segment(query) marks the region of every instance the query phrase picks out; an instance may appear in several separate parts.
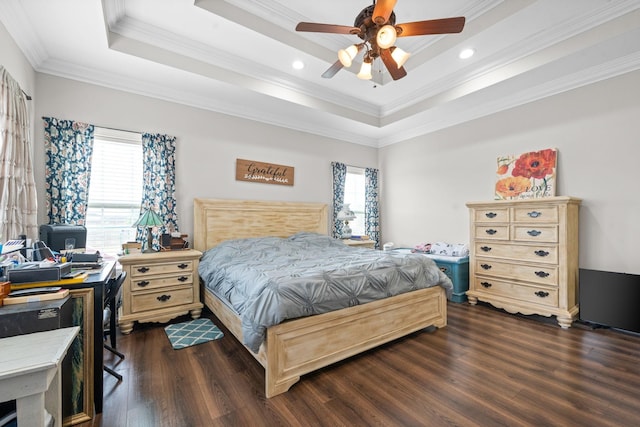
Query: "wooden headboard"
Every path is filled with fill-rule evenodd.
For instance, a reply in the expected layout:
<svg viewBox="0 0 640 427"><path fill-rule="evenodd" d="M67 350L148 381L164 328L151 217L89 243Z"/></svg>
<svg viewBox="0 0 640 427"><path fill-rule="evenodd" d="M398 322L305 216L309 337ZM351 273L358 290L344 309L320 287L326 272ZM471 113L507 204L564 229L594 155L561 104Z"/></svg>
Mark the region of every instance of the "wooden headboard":
<svg viewBox="0 0 640 427"><path fill-rule="evenodd" d="M274 236L279 237L287 237L300 231L307 231L328 235L328 227L327 204L317 203L275 202L267 201L204 199L194 199L194 230L193 243L194 249L201 251L211 248L226 240L242 238Z"/></svg>

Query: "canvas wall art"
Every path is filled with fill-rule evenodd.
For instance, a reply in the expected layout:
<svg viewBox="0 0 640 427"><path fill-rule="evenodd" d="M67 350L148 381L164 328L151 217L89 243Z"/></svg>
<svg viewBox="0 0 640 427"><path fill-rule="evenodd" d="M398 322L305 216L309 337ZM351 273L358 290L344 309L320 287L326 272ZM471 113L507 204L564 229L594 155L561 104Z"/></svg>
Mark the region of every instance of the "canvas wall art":
<svg viewBox="0 0 640 427"><path fill-rule="evenodd" d="M497 179L495 187L495 200L508 200L538 198L556 196L557 149L550 148L538 151L524 153L518 156L510 155L498 157L497 162Z"/></svg>

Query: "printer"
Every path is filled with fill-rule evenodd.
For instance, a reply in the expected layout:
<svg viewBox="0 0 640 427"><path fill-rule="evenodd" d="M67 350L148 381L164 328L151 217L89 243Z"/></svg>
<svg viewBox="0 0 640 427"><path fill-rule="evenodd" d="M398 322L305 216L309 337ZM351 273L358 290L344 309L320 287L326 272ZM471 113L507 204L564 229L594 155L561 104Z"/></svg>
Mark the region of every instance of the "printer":
<svg viewBox="0 0 640 427"><path fill-rule="evenodd" d="M66 224L45 224L40 226L39 231L39 240L45 243L51 250L60 252L65 250L65 239L75 239L74 248L86 248L86 235L87 231L85 226Z"/></svg>

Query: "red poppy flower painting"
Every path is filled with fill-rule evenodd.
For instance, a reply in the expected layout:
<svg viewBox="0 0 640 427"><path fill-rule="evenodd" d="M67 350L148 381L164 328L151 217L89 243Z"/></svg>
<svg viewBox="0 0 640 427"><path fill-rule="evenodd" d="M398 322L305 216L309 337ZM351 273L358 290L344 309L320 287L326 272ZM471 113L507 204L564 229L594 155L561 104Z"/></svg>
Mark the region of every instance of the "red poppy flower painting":
<svg viewBox="0 0 640 427"><path fill-rule="evenodd" d="M497 181L495 187L495 199L523 199L555 196L555 179L557 164L557 149L545 149L538 151L525 153L518 156L502 156L498 158L497 175Z"/></svg>

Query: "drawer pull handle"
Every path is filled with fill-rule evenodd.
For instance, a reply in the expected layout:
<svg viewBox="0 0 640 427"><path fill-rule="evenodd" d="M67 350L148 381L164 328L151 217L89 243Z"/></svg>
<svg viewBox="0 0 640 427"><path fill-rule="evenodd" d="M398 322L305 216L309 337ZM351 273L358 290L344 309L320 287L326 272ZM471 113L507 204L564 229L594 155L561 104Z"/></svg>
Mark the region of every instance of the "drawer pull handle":
<svg viewBox="0 0 640 427"><path fill-rule="evenodd" d="M440 267L440 271L441 271L446 274L448 270L448 268L446 267Z"/></svg>
<svg viewBox="0 0 640 427"><path fill-rule="evenodd" d="M491 283L487 282L483 282L479 283L485 288L489 288L493 285Z"/></svg>
<svg viewBox="0 0 640 427"><path fill-rule="evenodd" d="M484 215L488 218L494 218L498 215L497 214L493 212L489 212Z"/></svg>
<svg viewBox="0 0 640 427"><path fill-rule="evenodd" d="M533 211L530 212L529 211L527 215L532 218L537 218L541 216L542 214L541 212Z"/></svg>
<svg viewBox="0 0 640 427"><path fill-rule="evenodd" d="M185 269L185 268L189 267L189 265L184 263L180 264L176 266L181 269Z"/></svg>
<svg viewBox="0 0 640 427"><path fill-rule="evenodd" d="M537 256L544 257L549 255L549 253L548 251L540 250L536 250L538 251L534 251L534 252Z"/></svg>
<svg viewBox="0 0 640 427"><path fill-rule="evenodd" d="M493 235L497 233L497 230L493 229L489 229L485 230L486 233L490 235Z"/></svg>
<svg viewBox="0 0 640 427"><path fill-rule="evenodd" d="M534 237L538 236L543 233L542 232L538 230L531 230L527 231L527 234Z"/></svg>
<svg viewBox="0 0 640 427"><path fill-rule="evenodd" d="M163 302L164 302L168 301L171 297L171 295L168 295L164 294L162 295L157 297L157 300Z"/></svg>
<svg viewBox="0 0 640 427"><path fill-rule="evenodd" d="M545 278L549 276L550 274L546 272L542 271L538 271L534 273L539 277L544 278Z"/></svg>
<svg viewBox="0 0 640 427"><path fill-rule="evenodd" d="M485 270L488 270L492 268L492 266L487 264L483 264L479 265Z"/></svg>
<svg viewBox="0 0 640 427"><path fill-rule="evenodd" d="M150 282L145 280L137 282L137 286L144 287L145 287L150 284Z"/></svg>
<svg viewBox="0 0 640 427"><path fill-rule="evenodd" d="M542 298L549 296L549 292L542 291L538 291L534 293L536 294L535 295Z"/></svg>
<svg viewBox="0 0 640 427"><path fill-rule="evenodd" d="M184 282L188 280L188 277L186 276L180 276L177 280L181 282Z"/></svg>
<svg viewBox="0 0 640 427"><path fill-rule="evenodd" d="M141 273L145 273L149 271L150 269L147 267L141 267L136 270Z"/></svg>
<svg viewBox="0 0 640 427"><path fill-rule="evenodd" d="M491 251L492 248L491 247L483 246L479 248L481 249L481 250L485 252L487 252Z"/></svg>

